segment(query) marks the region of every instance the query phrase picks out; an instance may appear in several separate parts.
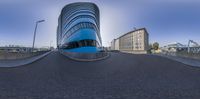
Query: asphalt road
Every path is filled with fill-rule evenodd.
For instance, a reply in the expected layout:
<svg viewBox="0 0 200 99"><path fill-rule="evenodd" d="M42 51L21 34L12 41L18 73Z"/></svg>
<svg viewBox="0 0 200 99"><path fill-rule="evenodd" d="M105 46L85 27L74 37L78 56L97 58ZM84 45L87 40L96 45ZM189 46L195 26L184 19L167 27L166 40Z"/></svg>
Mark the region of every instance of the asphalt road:
<svg viewBox="0 0 200 99"><path fill-rule="evenodd" d="M12 68L0 68L0 98L3 99L200 99L200 68L191 66L185 65L181 63L157 56L147 55L138 55L118 53L111 53L111 56L107 59L99 61L93 62L79 62L71 60L62 55L57 52L53 52L45 57L29 65Z"/></svg>

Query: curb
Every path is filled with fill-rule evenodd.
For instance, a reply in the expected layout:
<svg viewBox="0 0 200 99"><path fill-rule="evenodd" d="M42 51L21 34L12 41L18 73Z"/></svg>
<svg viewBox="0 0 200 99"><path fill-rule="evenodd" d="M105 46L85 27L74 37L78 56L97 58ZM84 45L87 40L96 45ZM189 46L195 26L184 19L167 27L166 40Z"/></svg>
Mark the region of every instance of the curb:
<svg viewBox="0 0 200 99"><path fill-rule="evenodd" d="M74 58L70 56L65 54L61 51L59 51L60 53L61 54L67 57L72 60L83 62L90 62L102 60L107 58L111 55L110 54L109 52L106 56L94 59L84 59Z"/></svg>
<svg viewBox="0 0 200 99"><path fill-rule="evenodd" d="M4 67L7 68L12 67L16 67L24 65L30 64L46 56L52 52L53 51L48 51L50 52L47 52L41 55L32 57L26 59L14 60L5 60L1 61L0 59L0 67Z"/></svg>

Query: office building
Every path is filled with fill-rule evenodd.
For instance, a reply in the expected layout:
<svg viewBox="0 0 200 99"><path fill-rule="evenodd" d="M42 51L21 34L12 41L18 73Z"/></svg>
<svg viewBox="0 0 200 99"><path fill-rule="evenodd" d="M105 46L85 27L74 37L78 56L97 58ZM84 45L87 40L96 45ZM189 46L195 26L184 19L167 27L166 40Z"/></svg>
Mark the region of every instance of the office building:
<svg viewBox="0 0 200 99"><path fill-rule="evenodd" d="M60 15L58 19L57 36L57 45L58 49L61 49L68 52L80 52L93 53L101 51L102 43L100 33L100 29L99 12L99 8L94 3L84 2L77 2L79 3L74 3L66 5L62 10Z"/></svg>

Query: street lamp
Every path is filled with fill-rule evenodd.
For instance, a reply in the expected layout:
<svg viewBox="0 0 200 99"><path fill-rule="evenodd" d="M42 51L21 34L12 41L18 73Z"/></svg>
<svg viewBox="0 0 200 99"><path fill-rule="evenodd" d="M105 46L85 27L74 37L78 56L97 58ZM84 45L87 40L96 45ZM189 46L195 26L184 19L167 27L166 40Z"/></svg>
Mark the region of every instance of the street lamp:
<svg viewBox="0 0 200 99"><path fill-rule="evenodd" d="M51 50L51 45L53 41L50 41L50 45L49 49Z"/></svg>
<svg viewBox="0 0 200 99"><path fill-rule="evenodd" d="M46 20L40 20L36 22L36 26L35 27L33 40L32 51L33 53L34 48L35 40L37 27L38 23L44 22Z"/></svg>

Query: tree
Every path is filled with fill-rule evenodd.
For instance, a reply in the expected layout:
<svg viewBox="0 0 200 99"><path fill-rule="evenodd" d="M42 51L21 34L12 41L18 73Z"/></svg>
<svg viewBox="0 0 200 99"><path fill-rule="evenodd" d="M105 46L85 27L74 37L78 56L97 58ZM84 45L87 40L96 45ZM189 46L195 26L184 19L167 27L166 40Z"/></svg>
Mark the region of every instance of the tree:
<svg viewBox="0 0 200 99"><path fill-rule="evenodd" d="M157 42L153 43L153 48L154 50L158 50L159 46L159 44L160 43Z"/></svg>
<svg viewBox="0 0 200 99"><path fill-rule="evenodd" d="M149 50L152 50L153 48L153 46L150 42L149 46Z"/></svg>

